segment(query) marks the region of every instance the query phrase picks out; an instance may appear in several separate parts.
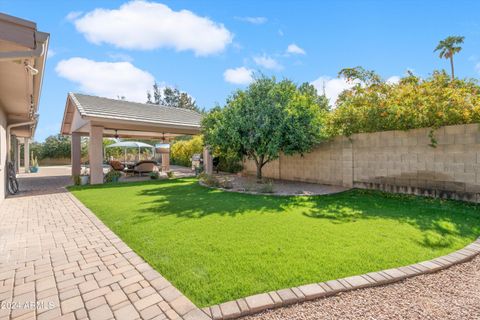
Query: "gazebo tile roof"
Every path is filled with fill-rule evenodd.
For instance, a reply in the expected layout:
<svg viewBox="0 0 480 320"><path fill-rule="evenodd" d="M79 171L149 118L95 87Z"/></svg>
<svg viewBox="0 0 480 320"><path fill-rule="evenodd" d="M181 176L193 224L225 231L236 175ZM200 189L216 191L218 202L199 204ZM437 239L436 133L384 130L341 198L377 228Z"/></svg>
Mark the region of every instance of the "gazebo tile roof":
<svg viewBox="0 0 480 320"><path fill-rule="evenodd" d="M192 126L200 126L201 114L195 111L181 108L168 107L154 104L140 103L88 95L76 93L68 93L72 100L76 105L79 111L82 116L93 117L108 119L128 120L164 124L172 124Z"/></svg>

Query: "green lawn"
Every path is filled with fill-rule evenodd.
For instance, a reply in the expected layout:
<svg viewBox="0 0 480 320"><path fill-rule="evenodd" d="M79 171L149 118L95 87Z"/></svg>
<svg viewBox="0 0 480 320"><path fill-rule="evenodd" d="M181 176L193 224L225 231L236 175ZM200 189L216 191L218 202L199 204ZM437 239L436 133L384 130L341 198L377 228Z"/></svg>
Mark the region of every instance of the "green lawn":
<svg viewBox="0 0 480 320"><path fill-rule="evenodd" d="M126 243L195 303L200 306L206 306L262 292L332 279L414 263L449 253L466 245L480 235L480 211L478 206L452 201L442 201L410 196L387 195L379 192L354 190L330 196L292 197L259 196L225 192L200 187L195 179L172 180L85 187L71 187L71 191Z"/></svg>

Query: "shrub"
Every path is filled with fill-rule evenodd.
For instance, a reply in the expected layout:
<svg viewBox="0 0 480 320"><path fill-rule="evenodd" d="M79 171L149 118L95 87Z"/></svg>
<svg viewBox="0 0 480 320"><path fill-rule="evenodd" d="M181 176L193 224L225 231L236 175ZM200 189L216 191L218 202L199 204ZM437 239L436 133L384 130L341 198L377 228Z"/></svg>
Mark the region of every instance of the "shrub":
<svg viewBox="0 0 480 320"><path fill-rule="evenodd" d="M391 130L404 130L429 127L433 129L446 125L474 123L480 121L480 87L475 80L464 80L456 79L452 81L446 73L435 71L432 76L424 80L410 73L396 84L390 84L376 80L367 85L357 84L351 89L345 91L339 96L336 109L329 113L326 129L329 135L344 135L348 136L355 133ZM432 135L432 145L434 139Z"/></svg>
<svg viewBox="0 0 480 320"><path fill-rule="evenodd" d="M171 153L171 160L172 164L190 167L191 165L191 158L194 154L198 154L198 153L202 154L203 150L203 140L202 136L198 135L191 138L184 140L178 140L173 142L170 149Z"/></svg>
<svg viewBox="0 0 480 320"><path fill-rule="evenodd" d="M175 175L173 171L168 171L166 172L167 176L168 179L172 179L175 178Z"/></svg>
<svg viewBox="0 0 480 320"><path fill-rule="evenodd" d="M219 160L218 168L220 171L227 172L236 173L242 170L243 168L242 162L240 157L236 153L232 152L227 152L223 153L219 152L214 152L215 156L218 156Z"/></svg>
<svg viewBox="0 0 480 320"><path fill-rule="evenodd" d="M263 193L274 193L274 184L272 180L269 180L265 182L261 184L262 185L258 188L258 192Z"/></svg>
<svg viewBox="0 0 480 320"><path fill-rule="evenodd" d="M105 176L104 178L105 182L114 182L118 181L118 180L121 176L121 172L113 170L110 170Z"/></svg>
<svg viewBox="0 0 480 320"><path fill-rule="evenodd" d="M244 190L247 192L253 191L255 190L255 186L256 184L251 181L247 181L244 185Z"/></svg>
<svg viewBox="0 0 480 320"><path fill-rule="evenodd" d="M154 171L149 173L149 177L153 180L155 180L159 179L160 175L161 174L157 171Z"/></svg>
<svg viewBox="0 0 480 320"><path fill-rule="evenodd" d="M210 187L220 187L220 182L215 176L203 173L202 172L200 179L204 184Z"/></svg>
<svg viewBox="0 0 480 320"><path fill-rule="evenodd" d="M229 179L228 178L224 178L221 182L220 180L220 187L226 189L232 189L233 187L233 182Z"/></svg>

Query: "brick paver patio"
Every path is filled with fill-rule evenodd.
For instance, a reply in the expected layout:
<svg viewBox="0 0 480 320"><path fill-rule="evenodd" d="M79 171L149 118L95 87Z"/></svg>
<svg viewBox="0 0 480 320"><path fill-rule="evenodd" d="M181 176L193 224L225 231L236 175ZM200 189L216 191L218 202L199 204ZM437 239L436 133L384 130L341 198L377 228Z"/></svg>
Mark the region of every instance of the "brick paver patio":
<svg viewBox="0 0 480 320"><path fill-rule="evenodd" d="M54 168L42 168L38 175L21 175L20 182L22 191L18 196L7 198L0 206L0 319L151 319L190 319L200 320L209 318L164 278L147 264L114 234L84 206L63 188L69 181L69 170L65 166Z"/></svg>

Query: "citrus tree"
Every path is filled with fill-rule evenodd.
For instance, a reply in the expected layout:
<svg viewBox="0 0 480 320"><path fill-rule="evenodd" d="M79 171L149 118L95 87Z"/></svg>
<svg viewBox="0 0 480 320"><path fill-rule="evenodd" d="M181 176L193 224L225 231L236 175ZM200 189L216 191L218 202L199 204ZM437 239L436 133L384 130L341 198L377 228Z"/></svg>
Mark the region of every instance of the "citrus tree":
<svg viewBox="0 0 480 320"><path fill-rule="evenodd" d="M233 152L240 157L247 157L255 162L257 179L262 179L262 168L269 162L278 158L281 152L288 155L309 152L313 146L323 140L322 129L323 120L327 112L328 106L326 99L320 99L314 87L308 84L298 86L289 80L276 81L276 79L262 76L258 78L245 90L238 90L232 96L228 98L225 106L215 108L202 119L202 128L205 144L223 153Z"/></svg>

